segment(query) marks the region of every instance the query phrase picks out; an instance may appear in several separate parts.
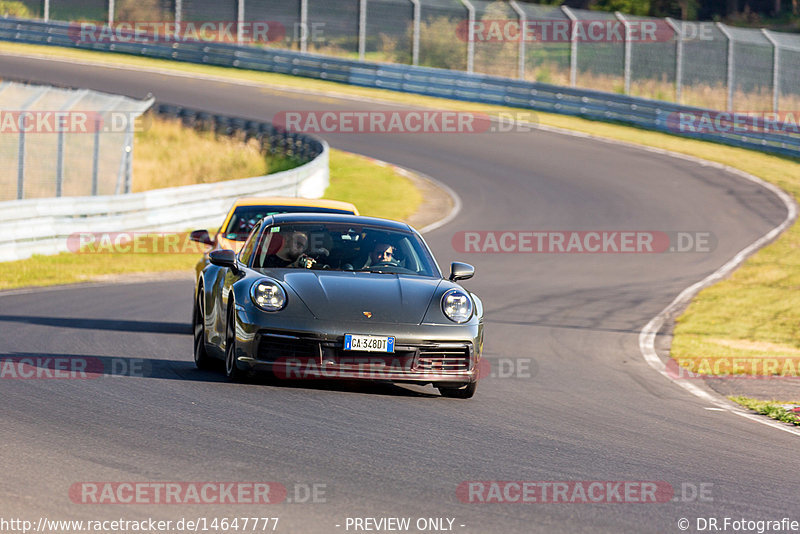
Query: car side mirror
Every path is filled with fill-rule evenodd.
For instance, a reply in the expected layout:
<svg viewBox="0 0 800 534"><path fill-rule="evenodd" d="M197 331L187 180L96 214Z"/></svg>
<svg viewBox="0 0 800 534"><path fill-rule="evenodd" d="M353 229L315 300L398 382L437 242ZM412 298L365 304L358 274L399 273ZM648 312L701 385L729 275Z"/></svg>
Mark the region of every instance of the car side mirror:
<svg viewBox="0 0 800 534"><path fill-rule="evenodd" d="M207 230L203 229L204 230L196 230L191 232L189 237L191 241L199 242L206 245L213 246L213 243Z"/></svg>
<svg viewBox="0 0 800 534"><path fill-rule="evenodd" d="M459 262L453 262L451 265L451 273L448 280L452 281L465 280L473 277L475 272L475 268L471 265L465 263Z"/></svg>
<svg viewBox="0 0 800 534"><path fill-rule="evenodd" d="M209 255L209 259L212 264L217 266L229 268L235 274L241 274L242 270L235 253L234 250L224 249L222 250L218 250L212 251Z"/></svg>

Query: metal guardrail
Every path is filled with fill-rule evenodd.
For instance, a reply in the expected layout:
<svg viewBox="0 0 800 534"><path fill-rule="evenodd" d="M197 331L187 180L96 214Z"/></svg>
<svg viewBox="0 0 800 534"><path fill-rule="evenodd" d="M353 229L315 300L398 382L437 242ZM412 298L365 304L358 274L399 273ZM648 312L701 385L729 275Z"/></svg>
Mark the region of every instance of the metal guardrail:
<svg viewBox="0 0 800 534"><path fill-rule="evenodd" d="M127 42L105 42L83 43L75 39L69 23L9 19L0 19L0 40L130 54L139 56L294 75L361 86L393 90L401 92L522 108L626 124L682 136L796 157L800 156L800 135L794 131L775 132L759 127L737 131L734 116L727 116L722 112L691 107L655 100L486 75L417 66L363 62L284 50L268 49L222 43L196 42L155 43ZM711 117L712 130L682 131L680 113Z"/></svg>
<svg viewBox="0 0 800 534"><path fill-rule="evenodd" d="M284 196L310 198L320 198L329 184L329 149L327 143L308 135L283 132L269 124L230 117L211 116L204 113L171 106L160 105L159 112L181 117L188 122L206 121L230 134L238 130L247 135L260 137L262 144L306 159L307 163L290 170L253 178L177 187L123 195L34 199L0 202L0 261L23 259L35 254L53 254L68 250L69 237L81 232L182 231L192 228L219 225L235 199L245 196Z"/></svg>

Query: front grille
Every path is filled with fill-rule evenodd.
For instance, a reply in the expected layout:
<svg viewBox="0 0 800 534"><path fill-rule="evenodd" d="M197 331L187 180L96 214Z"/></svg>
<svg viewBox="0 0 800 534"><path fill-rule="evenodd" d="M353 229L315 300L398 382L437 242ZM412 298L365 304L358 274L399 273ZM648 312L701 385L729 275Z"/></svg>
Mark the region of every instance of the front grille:
<svg viewBox="0 0 800 534"><path fill-rule="evenodd" d="M458 346L421 347L419 350L419 356L417 364L418 370L425 372L435 373L444 372L460 372L469 370L470 358L468 347L462 345Z"/></svg>
<svg viewBox="0 0 800 534"><path fill-rule="evenodd" d="M258 349L258 359L270 361L288 358L294 358L317 359L319 355L318 343L314 341L301 339L293 336L278 335L272 334L261 334Z"/></svg>
<svg viewBox="0 0 800 534"><path fill-rule="evenodd" d="M322 359L335 365L363 367L365 366L381 368L388 372L410 372L415 353L413 350L398 350L393 353L389 353L358 351L346 351L341 348L341 343L324 343L322 349Z"/></svg>

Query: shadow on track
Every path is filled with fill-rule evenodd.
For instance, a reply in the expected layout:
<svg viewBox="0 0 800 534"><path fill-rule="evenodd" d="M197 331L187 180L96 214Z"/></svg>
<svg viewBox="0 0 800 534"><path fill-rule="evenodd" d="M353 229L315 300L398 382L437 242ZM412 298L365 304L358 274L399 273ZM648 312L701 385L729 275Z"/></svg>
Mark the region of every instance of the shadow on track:
<svg viewBox="0 0 800 534"><path fill-rule="evenodd" d="M103 330L149 333L180 334L192 334L191 325L187 323L124 320L85 318L57 317L0 315L0 322L10 322L44 326L78 329Z"/></svg>
<svg viewBox="0 0 800 534"><path fill-rule="evenodd" d="M43 353L12 352L0 355L0 378L55 379L84 379L88 380L121 377L178 380L225 384L237 387L265 387L320 390L392 396L421 397L438 397L439 395L413 390L387 382L366 382L342 380L282 380L263 373L256 374L241 384L234 384L223 375L221 360L217 370L206 371L198 370L192 361L95 355ZM5 362L20 363L16 367Z"/></svg>

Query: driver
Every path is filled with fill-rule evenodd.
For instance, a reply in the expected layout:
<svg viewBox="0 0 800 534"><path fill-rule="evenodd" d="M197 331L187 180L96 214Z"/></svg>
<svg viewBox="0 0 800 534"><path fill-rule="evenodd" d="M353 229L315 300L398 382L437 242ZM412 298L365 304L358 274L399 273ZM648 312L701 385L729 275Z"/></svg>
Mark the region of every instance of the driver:
<svg viewBox="0 0 800 534"><path fill-rule="evenodd" d="M305 268L309 268L316 262L304 253L308 247L308 237L305 232L299 231L295 231L283 236L283 243L280 249L274 254L266 256L263 267L274 268L294 268L298 267Z"/></svg>
<svg viewBox="0 0 800 534"><path fill-rule="evenodd" d="M370 254L370 265L382 264L399 265L398 259L396 256L396 250L393 245L379 242L374 247Z"/></svg>

